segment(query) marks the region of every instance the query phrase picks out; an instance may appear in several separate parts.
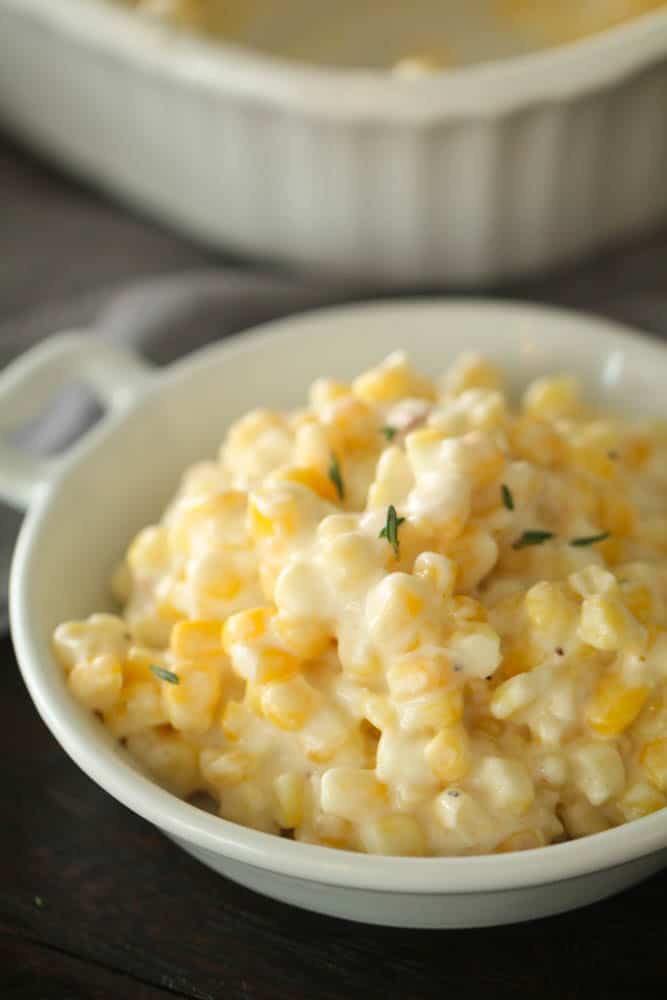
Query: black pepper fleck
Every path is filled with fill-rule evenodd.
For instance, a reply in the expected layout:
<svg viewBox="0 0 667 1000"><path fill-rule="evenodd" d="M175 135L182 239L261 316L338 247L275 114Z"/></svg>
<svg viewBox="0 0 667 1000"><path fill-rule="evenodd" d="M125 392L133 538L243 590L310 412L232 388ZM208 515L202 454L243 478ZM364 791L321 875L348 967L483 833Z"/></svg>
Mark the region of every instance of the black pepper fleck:
<svg viewBox="0 0 667 1000"><path fill-rule="evenodd" d="M460 793L456 790L455 789L452 789L448 790L447 795L451 797L458 797Z"/></svg>
<svg viewBox="0 0 667 1000"><path fill-rule="evenodd" d="M555 650L556 655L560 656L564 656L564 651L562 647L558 646Z"/></svg>

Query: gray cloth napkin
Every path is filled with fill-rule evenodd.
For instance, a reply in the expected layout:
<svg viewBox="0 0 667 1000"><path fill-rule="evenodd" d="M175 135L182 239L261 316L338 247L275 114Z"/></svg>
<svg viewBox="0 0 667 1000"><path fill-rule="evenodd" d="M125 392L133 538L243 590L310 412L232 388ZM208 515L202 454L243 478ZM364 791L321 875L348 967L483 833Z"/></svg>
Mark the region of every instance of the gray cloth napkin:
<svg viewBox="0 0 667 1000"><path fill-rule="evenodd" d="M301 281L230 270L193 272L145 281L119 289L107 289L66 302L56 303L0 325L0 362L2 366L40 339L65 329L85 329L93 336L134 348L155 364L168 363L200 347L270 319L355 297L337 287L310 286ZM595 280L595 273L568 281L539 282L521 289L521 296L595 311L636 325L659 336L667 336L667 291L662 295L662 279L646 281L647 269L639 269L636 282L627 282L610 294L610 282ZM96 405L84 391L75 388L64 398L59 399L37 423L20 434L20 444L42 453L56 452L77 437L96 417ZM10 559L22 515L0 504L0 630L7 626L7 587Z"/></svg>

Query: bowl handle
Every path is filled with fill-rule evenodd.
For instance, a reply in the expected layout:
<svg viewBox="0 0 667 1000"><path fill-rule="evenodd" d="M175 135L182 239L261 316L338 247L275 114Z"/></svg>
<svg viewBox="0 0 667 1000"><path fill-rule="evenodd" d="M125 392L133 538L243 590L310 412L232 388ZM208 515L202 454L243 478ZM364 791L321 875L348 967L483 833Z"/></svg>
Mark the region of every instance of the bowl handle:
<svg viewBox="0 0 667 1000"><path fill-rule="evenodd" d="M150 365L128 350L110 345L84 332L68 332L53 336L29 350L7 366L0 374L0 498L18 509L26 509L38 491L48 483L67 455L67 450L55 457L45 458L23 452L9 443L3 435L27 422L49 403L60 389L73 379L78 379L90 386L107 411L113 413L124 410L138 398L155 375L155 371Z"/></svg>

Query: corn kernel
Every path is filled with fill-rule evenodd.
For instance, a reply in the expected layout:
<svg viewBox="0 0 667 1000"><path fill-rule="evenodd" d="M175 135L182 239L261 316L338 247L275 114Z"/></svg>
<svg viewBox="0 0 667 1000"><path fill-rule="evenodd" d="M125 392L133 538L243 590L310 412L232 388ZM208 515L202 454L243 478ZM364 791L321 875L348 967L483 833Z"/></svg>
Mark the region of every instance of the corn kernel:
<svg viewBox="0 0 667 1000"><path fill-rule="evenodd" d="M358 822L366 817L370 818L381 814L388 809L388 795L386 786L380 782L373 771L349 767L338 767L327 770L322 777L321 788L321 804L323 811L353 822Z"/></svg>
<svg viewBox="0 0 667 1000"><path fill-rule="evenodd" d="M424 834L417 820L411 816L403 814L391 814L361 825L360 834L363 847L367 853L389 856L423 856L426 852L426 842Z"/></svg>
<svg viewBox="0 0 667 1000"><path fill-rule="evenodd" d="M512 450L517 458L527 460L539 466L552 466L565 459L567 452L565 442L553 427L548 423L534 420L532 417L524 416L518 418L509 431L509 439Z"/></svg>
<svg viewBox="0 0 667 1000"><path fill-rule="evenodd" d="M647 698L648 691L646 687L628 687L620 677L608 673L599 681L587 712L587 720L592 729L600 735L607 737L617 736L628 728L638 716Z"/></svg>
<svg viewBox="0 0 667 1000"><path fill-rule="evenodd" d="M608 532L615 538L622 538L634 534L637 522L637 511L631 503L616 492L603 494L600 498L597 517L602 530Z"/></svg>
<svg viewBox="0 0 667 1000"><path fill-rule="evenodd" d="M350 395L351 391L351 387L344 383L328 378L318 378L312 384L309 391L309 401L313 408L318 410L330 403Z"/></svg>
<svg viewBox="0 0 667 1000"><path fill-rule="evenodd" d="M507 853L519 851L529 850L545 846L546 842L544 837L538 830L530 829L518 831L503 840L495 849L495 853Z"/></svg>
<svg viewBox="0 0 667 1000"><path fill-rule="evenodd" d="M638 819L664 808L667 804L666 796L646 782L637 782L626 789L617 804L626 822Z"/></svg>
<svg viewBox="0 0 667 1000"><path fill-rule="evenodd" d="M625 784L625 768L621 757L615 746L607 743L590 743L578 747L571 751L570 757L575 785L593 806L599 806L621 792Z"/></svg>
<svg viewBox="0 0 667 1000"><path fill-rule="evenodd" d="M461 689L450 689L445 691L440 690L427 693L419 697L399 702L396 708L400 725L403 730L410 733L417 732L427 729L437 730L444 726L449 726L459 722L463 715L464 705L463 693Z"/></svg>
<svg viewBox="0 0 667 1000"><path fill-rule="evenodd" d="M445 829L452 831L460 838L464 845L476 847L493 836L493 825L490 817L487 812L473 795L461 790L450 789L439 794L434 801L435 816Z"/></svg>
<svg viewBox="0 0 667 1000"><path fill-rule="evenodd" d="M261 685L260 701L262 713L266 719L278 728L289 731L296 731L301 730L315 710L317 703L317 693L313 688L300 674L288 680Z"/></svg>
<svg viewBox="0 0 667 1000"><path fill-rule="evenodd" d="M640 754L640 761L651 783L658 789L662 791L667 791L667 738L660 738L646 743Z"/></svg>
<svg viewBox="0 0 667 1000"><path fill-rule="evenodd" d="M467 678L488 678L495 672L501 662L500 643L500 635L487 623L475 622L473 623L462 623L447 641L447 648L455 668L460 669Z"/></svg>
<svg viewBox="0 0 667 1000"><path fill-rule="evenodd" d="M169 556L165 531L161 526L149 526L138 533L128 549L127 556L127 563L134 574L150 573L159 573L167 564Z"/></svg>
<svg viewBox="0 0 667 1000"><path fill-rule="evenodd" d="M443 380L445 392L451 395L457 396L470 389L497 389L502 387L502 377L497 368L487 360L479 355L471 353L467 353L460 356L448 370Z"/></svg>
<svg viewBox="0 0 667 1000"><path fill-rule="evenodd" d="M221 622L213 620L190 620L177 623L172 629L170 643L170 649L176 658L186 660L194 660L216 658L222 656L221 633Z"/></svg>
<svg viewBox="0 0 667 1000"><path fill-rule="evenodd" d="M524 410L531 416L537 419L555 420L559 418L576 416L581 408L577 381L573 377L564 376L556 378L540 378L531 383L524 396L523 403Z"/></svg>
<svg viewBox="0 0 667 1000"><path fill-rule="evenodd" d="M112 654L102 654L87 662L78 663L70 672L68 682L71 690L77 700L91 710L105 712L111 709L119 700L123 683L123 673L120 660Z"/></svg>
<svg viewBox="0 0 667 1000"><path fill-rule="evenodd" d="M110 710L104 713L104 721L116 738L121 739L150 728L161 725L169 721L157 682L153 680L135 681L124 685L121 698Z"/></svg>
<svg viewBox="0 0 667 1000"><path fill-rule="evenodd" d="M293 829L300 826L303 822L305 802L305 781L303 776L296 772L286 772L281 774L274 780L273 787L277 802L276 813L276 821L282 829Z"/></svg>
<svg viewBox="0 0 667 1000"><path fill-rule="evenodd" d="M282 612L274 619L275 631L289 653L303 660L315 659L324 654L331 644L331 635L329 631L322 623L308 619L300 619Z"/></svg>
<svg viewBox="0 0 667 1000"><path fill-rule="evenodd" d="M221 727L226 739L232 742L237 742L240 737L248 718L246 709L244 705L236 701L231 700L226 704L221 721Z"/></svg>
<svg viewBox="0 0 667 1000"><path fill-rule="evenodd" d="M413 571L414 575L423 578L435 591L440 598L451 598L457 574L457 566L451 559L438 553L425 551L420 553L415 561Z"/></svg>
<svg viewBox="0 0 667 1000"><path fill-rule="evenodd" d="M218 665L212 662L179 662L175 671L179 679L179 684L163 683L163 698L171 724L176 729L197 732L204 732L210 727L221 695L222 679L221 671Z"/></svg>
<svg viewBox="0 0 667 1000"><path fill-rule="evenodd" d="M456 595L451 598L447 606L449 613L456 619L463 621L475 621L482 622L486 621L486 610L480 602L466 595Z"/></svg>
<svg viewBox="0 0 667 1000"><path fill-rule="evenodd" d="M473 590L492 571L498 559L499 550L498 545L493 537L489 532L476 528L468 528L457 538L450 542L447 548L447 553L458 566L457 581L457 587L464 591Z"/></svg>
<svg viewBox="0 0 667 1000"><path fill-rule="evenodd" d="M564 632L573 626L576 618L577 610L573 602L567 598L561 584L543 581L530 588L525 597L524 606L529 621L538 629Z"/></svg>
<svg viewBox="0 0 667 1000"><path fill-rule="evenodd" d="M268 607L256 607L239 612L229 617L222 628L222 645L225 652L229 655L234 645L239 644L252 644L264 636L271 619L275 614L275 610Z"/></svg>
<svg viewBox="0 0 667 1000"><path fill-rule="evenodd" d="M452 676L451 661L443 650L434 649L427 654L417 653L405 657L387 670L387 681L392 698L399 701L418 697L448 684Z"/></svg>
<svg viewBox="0 0 667 1000"><path fill-rule="evenodd" d="M333 482L316 467L290 467L277 472L277 478L287 481L298 483L310 490L324 500L333 504L339 502L339 495Z"/></svg>
<svg viewBox="0 0 667 1000"><path fill-rule="evenodd" d="M525 813L533 803L535 796L533 784L527 769L519 761L496 756L488 756L483 759L477 771L477 782L495 809L517 815Z"/></svg>
<svg viewBox="0 0 667 1000"><path fill-rule="evenodd" d="M444 783L451 783L459 781L464 778L471 768L471 758L465 731L461 726L454 726L442 729L426 746L424 752L427 761L437 778Z"/></svg>
<svg viewBox="0 0 667 1000"><path fill-rule="evenodd" d="M624 592L623 600L626 607L637 620L644 626L650 626L654 619L655 600L651 591L646 585L639 585L628 591Z"/></svg>
<svg viewBox="0 0 667 1000"><path fill-rule="evenodd" d="M582 605L578 634L581 640L599 650L608 651L617 651L629 645L640 645L646 638L645 631L630 614L618 598L613 595L603 597L596 595L585 598Z"/></svg>
<svg viewBox="0 0 667 1000"><path fill-rule="evenodd" d="M436 391L432 382L417 375L408 363L404 355L397 353L388 357L380 366L357 377L352 384L353 393L364 401L370 403L386 403L405 397L423 398L433 401L436 397Z"/></svg>
<svg viewBox="0 0 667 1000"><path fill-rule="evenodd" d="M288 496L274 497L269 505L266 499L253 494L250 498L248 505L248 530L252 539L256 542L276 536L281 537L288 537L293 535L297 529L298 519L298 512L292 497Z"/></svg>
<svg viewBox="0 0 667 1000"><path fill-rule="evenodd" d="M141 733L130 735L127 741L129 752L144 764L157 780L174 794L183 797L190 795L202 783L199 774L197 751L177 734L153 730L148 730Z"/></svg>
<svg viewBox="0 0 667 1000"><path fill-rule="evenodd" d="M581 799L566 804L560 809L559 814L568 837L572 839L601 832L609 828L609 824L602 814L585 799Z"/></svg>
<svg viewBox="0 0 667 1000"><path fill-rule="evenodd" d="M200 767L206 781L215 786L223 787L237 785L247 780L256 769L258 762L256 757L240 749L236 749L222 753L214 748L201 750L200 759Z"/></svg>

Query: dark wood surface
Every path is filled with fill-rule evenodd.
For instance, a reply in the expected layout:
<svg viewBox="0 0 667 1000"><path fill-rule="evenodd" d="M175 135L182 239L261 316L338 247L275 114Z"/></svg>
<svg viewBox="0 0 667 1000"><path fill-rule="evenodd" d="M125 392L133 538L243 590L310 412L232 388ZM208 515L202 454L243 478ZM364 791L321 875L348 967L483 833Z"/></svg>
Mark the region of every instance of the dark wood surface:
<svg viewBox="0 0 667 1000"><path fill-rule="evenodd" d="M263 898L208 871L99 789L65 756L38 717L22 683L8 637L0 640L0 992L1 1000L154 1000L171 996L215 1000L350 1000L375 997L463 1000L485 994L492 998L626 998L663 996L667 981L666 923L667 871L618 897L574 913L524 925L472 931L406 931L374 928L312 915ZM7 331L30 310L131 277L210 263L213 256L131 215L37 163L0 138L0 331ZM521 294L632 315L656 331L667 326L663 297L667 259L667 236L664 232L582 269L531 284Z"/></svg>

